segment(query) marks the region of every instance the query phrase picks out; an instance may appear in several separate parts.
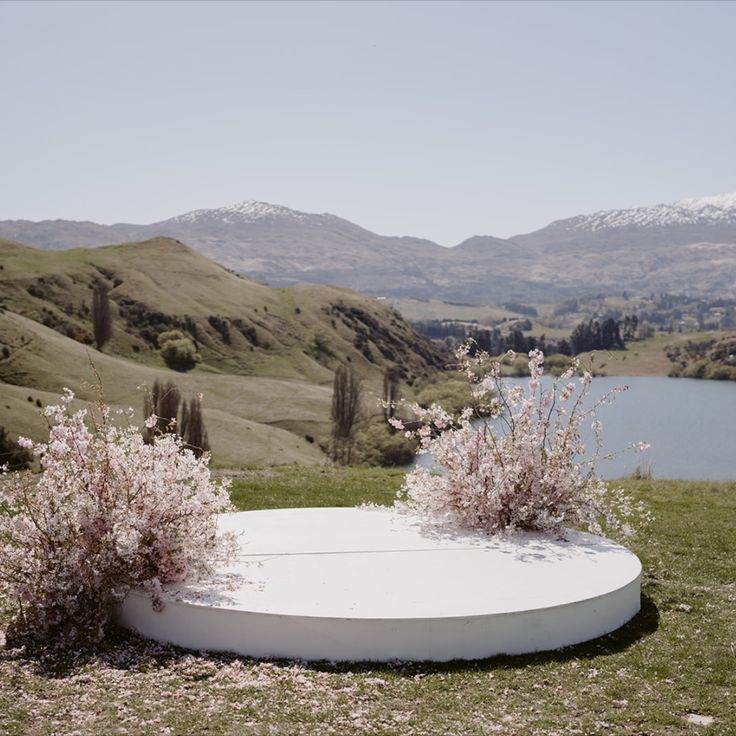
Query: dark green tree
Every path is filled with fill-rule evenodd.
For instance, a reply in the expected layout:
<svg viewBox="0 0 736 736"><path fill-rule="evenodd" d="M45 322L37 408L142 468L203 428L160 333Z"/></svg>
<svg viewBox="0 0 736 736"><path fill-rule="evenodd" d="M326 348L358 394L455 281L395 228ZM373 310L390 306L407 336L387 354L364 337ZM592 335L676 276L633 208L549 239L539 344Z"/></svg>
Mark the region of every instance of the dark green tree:
<svg viewBox="0 0 736 736"><path fill-rule="evenodd" d="M110 307L109 290L105 283L100 281L95 286L93 291L92 310L93 333L96 347L99 351L108 342L111 336L112 326L112 319Z"/></svg>
<svg viewBox="0 0 736 736"><path fill-rule="evenodd" d="M182 403L181 418L179 425L179 431L188 449L192 451L195 456L199 457L205 452L211 451L207 432L205 428L202 411L201 400L199 397L192 397L188 403L185 401Z"/></svg>
<svg viewBox="0 0 736 736"><path fill-rule="evenodd" d="M172 381L162 382L156 379L151 389L144 397L144 418L154 415L158 418L153 428L144 430L144 437L147 442L152 443L157 435L168 433L178 433L177 419L181 402L181 395L177 386Z"/></svg>
<svg viewBox="0 0 736 736"><path fill-rule="evenodd" d="M343 464L351 464L356 424L359 418L362 391L360 379L351 368L340 366L335 373L333 388L332 409L331 413L332 423L332 456L334 461Z"/></svg>

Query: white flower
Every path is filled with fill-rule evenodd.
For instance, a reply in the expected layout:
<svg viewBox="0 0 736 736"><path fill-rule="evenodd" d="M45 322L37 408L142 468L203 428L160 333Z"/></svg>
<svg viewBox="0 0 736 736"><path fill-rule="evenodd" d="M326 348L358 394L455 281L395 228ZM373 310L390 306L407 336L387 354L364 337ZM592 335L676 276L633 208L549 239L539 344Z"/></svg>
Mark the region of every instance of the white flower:
<svg viewBox="0 0 736 736"><path fill-rule="evenodd" d="M86 411L67 412L73 395L68 391L60 406L52 407L49 441L45 444L23 440L22 445L39 456L43 471L39 477L15 476L2 488L2 502L10 513L0 514L0 593L23 604L23 618L18 621L27 634L40 639L52 635L96 638L101 635L114 603L131 587L156 579L161 585L206 572L215 556L228 549L228 541L216 536L216 513L230 508L226 483L212 483L206 459L183 450L180 438L168 434L149 446L135 427L117 428L110 422L110 410L102 404L86 426Z"/></svg>
<svg viewBox="0 0 736 736"><path fill-rule="evenodd" d="M518 529L533 530L555 530L564 524L587 526L595 534L602 530L598 519L603 517L609 529L627 533L632 530L628 519L642 510L631 502L621 489L611 490L593 474L591 460L584 460L585 449L581 440L581 427L589 419L599 441L601 427L594 410L584 411L582 401L589 391L592 375L585 372L578 396L570 401L578 387L570 381L558 392L558 381L547 391L543 390L541 380L544 358L540 351L530 351L529 356L530 381L527 395L520 384L509 389L500 378L497 362L488 363L486 354L464 359L461 369L470 380L496 393L490 403L490 413L500 422L473 426L470 408L463 411L454 423L436 407L425 410L415 406L414 413L422 424L416 431L406 433L419 441L418 454L431 454L440 473L419 467L407 475L397 506L438 523L456 527L481 529L489 533ZM568 381L579 366L574 360L562 380ZM557 395L565 405L554 404Z"/></svg>

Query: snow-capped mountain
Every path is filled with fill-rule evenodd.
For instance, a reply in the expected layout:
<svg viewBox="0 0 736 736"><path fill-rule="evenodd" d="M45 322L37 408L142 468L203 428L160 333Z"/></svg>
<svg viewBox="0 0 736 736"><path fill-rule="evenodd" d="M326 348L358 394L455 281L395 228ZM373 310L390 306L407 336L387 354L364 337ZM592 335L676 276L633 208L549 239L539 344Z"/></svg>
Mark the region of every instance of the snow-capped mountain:
<svg viewBox="0 0 736 736"><path fill-rule="evenodd" d="M448 250L427 240L381 236L335 215L307 213L261 201L248 200L220 208L195 210L151 225L112 225L114 231L130 240L140 240L160 235L176 238L232 270L243 272L275 286L287 286L301 282L344 285L369 293L385 288L389 291L430 292L434 286L423 270L428 259L448 257Z"/></svg>
<svg viewBox="0 0 736 736"><path fill-rule="evenodd" d="M306 213L278 205L250 200L219 208L195 210L151 225L118 224L110 226L57 220L38 223L23 221L0 222L0 237L43 248L64 248L139 241L162 235L176 238L223 265L279 287L303 282L346 286L371 295L425 298L493 304L515 299L535 303L566 299L580 294L660 291L736 297L736 193L628 209L609 210L558 220L538 231L505 240L486 235L474 237L449 250L424 239L381 236L335 215Z"/></svg>
<svg viewBox="0 0 736 736"><path fill-rule="evenodd" d="M312 215L285 207L255 200L246 200L239 203L224 207L211 209L198 209L172 218L166 222L187 224L205 221L219 220L224 223L232 224L237 223L252 223L262 220L274 221L283 220L290 220L298 222L304 222L313 217L331 217L327 215Z"/></svg>
<svg viewBox="0 0 736 736"><path fill-rule="evenodd" d="M615 228L651 228L681 225L708 225L721 224L732 225L736 224L736 193L707 197L684 199L673 203L624 209L605 210L586 215L581 215L556 223L566 223L571 229L593 231Z"/></svg>
<svg viewBox="0 0 736 736"><path fill-rule="evenodd" d="M549 225L535 232L513 237L514 242L531 246L552 247L568 246L584 248L586 252L593 253L601 249L634 248L645 251L657 247L675 247L698 243L736 243L736 193L685 199L673 203L622 209L605 210L554 221Z"/></svg>

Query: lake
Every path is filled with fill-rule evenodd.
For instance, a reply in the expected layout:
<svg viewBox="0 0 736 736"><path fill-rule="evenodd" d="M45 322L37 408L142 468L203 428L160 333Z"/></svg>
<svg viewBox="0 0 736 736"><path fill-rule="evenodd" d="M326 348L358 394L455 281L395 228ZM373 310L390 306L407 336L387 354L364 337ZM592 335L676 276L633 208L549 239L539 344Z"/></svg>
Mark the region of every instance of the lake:
<svg viewBox="0 0 736 736"><path fill-rule="evenodd" d="M648 464L655 479L736 480L736 382L657 377L597 377L592 380L590 398L596 400L615 386L628 385L630 390L618 394L612 406L599 407L598 415L603 427L603 454L621 449L634 442L645 441L652 446L644 453L627 452L609 460L599 461L597 473L607 479L624 477L633 473L639 463ZM418 456L418 462L424 465L430 462L428 456ZM526 383L529 379L508 379L509 383ZM588 447L594 447L588 435L585 439Z"/></svg>

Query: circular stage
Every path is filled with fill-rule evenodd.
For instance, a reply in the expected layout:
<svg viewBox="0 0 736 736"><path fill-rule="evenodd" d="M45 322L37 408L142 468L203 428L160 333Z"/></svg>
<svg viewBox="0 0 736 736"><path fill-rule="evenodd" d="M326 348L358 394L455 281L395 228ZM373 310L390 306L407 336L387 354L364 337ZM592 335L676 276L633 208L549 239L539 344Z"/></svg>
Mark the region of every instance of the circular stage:
<svg viewBox="0 0 736 736"><path fill-rule="evenodd" d="M167 587L163 612L153 610L149 596L140 590L131 591L117 613L117 621L147 637L193 649L230 651L250 656L339 661L434 660L473 659L554 649L595 638L621 627L639 611L641 564L636 556L610 540L581 532L567 531L563 540L549 534L529 533L496 538L473 532L452 533L437 530L389 509L317 508L244 512L220 516L220 529L240 533L240 555L228 568L219 568L212 580Z"/></svg>

